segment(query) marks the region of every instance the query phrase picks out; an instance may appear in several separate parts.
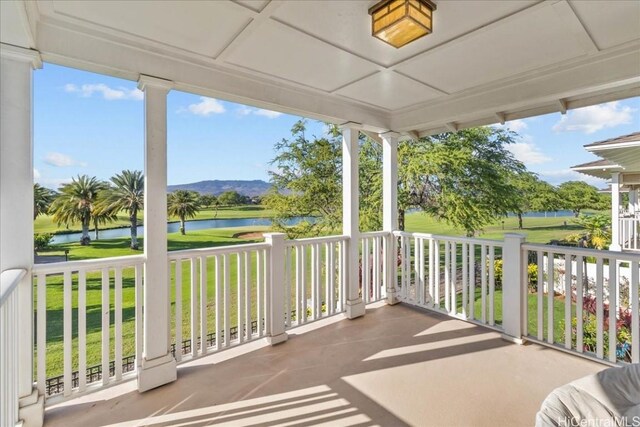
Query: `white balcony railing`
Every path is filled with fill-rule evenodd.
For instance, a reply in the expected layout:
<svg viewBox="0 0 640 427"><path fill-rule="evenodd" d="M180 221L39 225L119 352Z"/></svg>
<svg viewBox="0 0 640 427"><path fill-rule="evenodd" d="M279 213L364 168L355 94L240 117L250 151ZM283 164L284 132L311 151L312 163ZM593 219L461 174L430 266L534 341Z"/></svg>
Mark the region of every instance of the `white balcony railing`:
<svg viewBox="0 0 640 427"><path fill-rule="evenodd" d="M5 270L0 274L0 326L0 372L0 417L0 426L12 426L17 425L18 419L18 337L21 332L18 315L19 310L18 303L18 293L16 289L27 272L21 269Z"/></svg>
<svg viewBox="0 0 640 427"><path fill-rule="evenodd" d="M398 240L400 259L399 264L398 297L400 301L497 328L501 322L501 301L496 305L496 289L501 287L502 279L501 273L502 241L445 236L418 233L394 232Z"/></svg>
<svg viewBox="0 0 640 427"><path fill-rule="evenodd" d="M528 260L528 275L523 276L523 284L528 290L529 304L524 304L523 317L528 320L524 333L530 340L612 363L625 362L640 363L639 272L640 255L626 253L530 244L523 244L522 249L522 258ZM562 319L555 319L558 314Z"/></svg>
<svg viewBox="0 0 640 427"><path fill-rule="evenodd" d="M627 250L640 251L640 218L628 217L628 218L619 218L620 240L620 244L623 250Z"/></svg>
<svg viewBox="0 0 640 427"><path fill-rule="evenodd" d="M491 327L519 341L520 337L609 363L638 362L640 357L639 294L640 255L552 246L527 244L518 236L506 236L504 241L400 232L361 233L358 241L360 274L356 284L365 303L384 299L390 287L399 301ZM285 241L282 235L271 235L262 243L169 252L171 285L171 333L174 357L181 362L264 337L286 336L284 330L346 311L348 236L335 236ZM142 353L143 256L126 257L37 265L32 269L36 287L36 333L37 387L43 395L68 397L134 376ZM16 360L0 352L1 387L12 387L9 365ZM9 321L2 319L2 344L17 339ZM4 274L2 315L11 317L10 298L5 298ZM3 402L3 415L17 405Z"/></svg>
<svg viewBox="0 0 640 427"><path fill-rule="evenodd" d="M138 255L122 257L35 265L32 272L36 281L36 323L37 383L39 392L46 396L61 394L65 397L119 381L135 372L140 361L135 358L141 354L142 302L142 288L144 256ZM125 300L134 301L123 307ZM99 336L90 332L98 330ZM123 294L130 298L123 298Z"/></svg>

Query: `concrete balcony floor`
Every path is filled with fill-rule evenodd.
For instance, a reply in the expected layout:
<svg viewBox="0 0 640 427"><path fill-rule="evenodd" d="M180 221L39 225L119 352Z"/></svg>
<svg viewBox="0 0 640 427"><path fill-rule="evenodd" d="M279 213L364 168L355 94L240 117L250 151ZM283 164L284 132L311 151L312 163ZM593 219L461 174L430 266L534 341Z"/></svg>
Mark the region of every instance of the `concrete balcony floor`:
<svg viewBox="0 0 640 427"><path fill-rule="evenodd" d="M506 342L494 331L468 323L401 305L391 306L379 304L368 307L366 317L350 321L338 316L290 331L290 341L275 347L266 346L262 340L195 360L180 366L176 382L142 394L137 392L133 381L80 397L48 408L44 424L51 426L83 426L116 425L121 426L286 425L307 426L311 425L460 426L533 425L536 412L545 396L554 388L578 378L605 369L603 365L534 344L520 346Z"/></svg>

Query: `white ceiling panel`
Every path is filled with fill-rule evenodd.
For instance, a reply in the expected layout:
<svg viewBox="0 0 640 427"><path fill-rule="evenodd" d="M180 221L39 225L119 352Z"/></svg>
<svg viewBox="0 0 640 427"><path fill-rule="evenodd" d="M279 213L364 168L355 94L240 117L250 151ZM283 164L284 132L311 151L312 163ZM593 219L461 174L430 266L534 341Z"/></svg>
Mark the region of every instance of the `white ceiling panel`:
<svg viewBox="0 0 640 427"><path fill-rule="evenodd" d="M248 8L257 12L259 12L263 10L265 6L269 3L270 0L234 0L235 2L240 4Z"/></svg>
<svg viewBox="0 0 640 427"><path fill-rule="evenodd" d="M398 66L397 71L437 88L452 93L501 79L581 55L586 53L585 45L568 26L562 17L568 6L564 2L535 7L450 44L441 49L435 49Z"/></svg>
<svg viewBox="0 0 640 427"><path fill-rule="evenodd" d="M400 49L395 48L371 36L371 19L367 9L375 2L358 0L308 0L284 2L274 13L274 18L284 23L349 51L354 52L381 65L389 66L494 21L516 12L536 3L530 0L496 1L475 0L461 1L438 1L434 19L434 32ZM331 16L331 19L318 19L323 16Z"/></svg>
<svg viewBox="0 0 640 427"><path fill-rule="evenodd" d="M267 21L256 29L250 38L242 42L228 55L227 62L262 73L281 78L325 91L331 91L376 71L376 66L358 57L273 21Z"/></svg>
<svg viewBox="0 0 640 427"><path fill-rule="evenodd" d="M230 2L206 1L139 1L135 2L110 0L111 1L67 1L57 0L52 3L56 13L129 34L210 57L217 55L250 21L253 13L242 6Z"/></svg>
<svg viewBox="0 0 640 427"><path fill-rule="evenodd" d="M619 1L609 0L603 1L591 0L589 1L572 1L571 4L577 15L585 26L600 49L605 49L626 42L640 38L640 1L636 0L625 0Z"/></svg>
<svg viewBox="0 0 640 427"><path fill-rule="evenodd" d="M387 70L368 77L353 84L347 86L337 91L337 94L390 110L394 110L430 100L444 95L442 93L432 89L420 83L396 73L392 71Z"/></svg>

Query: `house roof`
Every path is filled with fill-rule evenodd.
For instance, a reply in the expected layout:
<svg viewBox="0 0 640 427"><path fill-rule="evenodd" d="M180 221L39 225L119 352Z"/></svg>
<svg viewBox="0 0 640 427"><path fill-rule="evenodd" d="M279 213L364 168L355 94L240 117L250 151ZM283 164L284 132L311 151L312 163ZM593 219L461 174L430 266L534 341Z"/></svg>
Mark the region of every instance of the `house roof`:
<svg viewBox="0 0 640 427"><path fill-rule="evenodd" d="M154 2L144 0L75 2L56 0L0 1L0 42L38 51L44 61L137 81L141 74L169 80L177 90L337 123L353 122L373 132L395 131L414 137L566 110L640 95L640 2L617 0L599 2L518 0L490 1L437 1L432 33L398 50L371 36L371 19L367 10L376 0L306 1L263 0Z"/></svg>
<svg viewBox="0 0 640 427"><path fill-rule="evenodd" d="M630 134L608 139L606 140L595 142L585 145L585 148L593 147L614 146L612 145L624 144L634 142L640 142L640 132L635 132Z"/></svg>
<svg viewBox="0 0 640 427"><path fill-rule="evenodd" d="M572 169L576 170L583 169L599 168L603 168L620 167L609 160L605 159L601 159L593 161L570 167Z"/></svg>

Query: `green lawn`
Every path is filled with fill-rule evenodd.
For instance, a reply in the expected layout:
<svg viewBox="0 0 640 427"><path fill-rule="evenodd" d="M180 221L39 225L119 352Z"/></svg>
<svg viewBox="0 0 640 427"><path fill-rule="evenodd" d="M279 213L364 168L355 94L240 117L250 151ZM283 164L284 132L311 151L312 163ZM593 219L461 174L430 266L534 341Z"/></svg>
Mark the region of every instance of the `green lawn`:
<svg viewBox="0 0 640 427"><path fill-rule="evenodd" d="M58 375L62 372L63 357L62 346L63 293L61 276L52 276L47 282L47 377ZM528 241L546 242L580 230L571 223L572 218L525 218L525 230L519 231L515 217L505 219L505 230L499 225L487 227L481 237L500 239L505 232L522 232L528 235ZM186 236L174 233L168 235L168 246L170 251L185 249L249 243L257 241L238 238L237 234L258 231L266 231L264 227L245 227L241 228L198 230L188 231ZM87 275L87 366L100 364L101 346L101 275L96 272ZM64 249L69 250L69 260L76 260L141 254L143 250L135 251L128 248L128 238L93 241L90 246L83 247L76 243L55 246L52 251L39 254L61 254ZM134 269L124 269L123 276L123 356L135 354L135 335L134 328L135 308ZM423 214L415 213L407 216L407 230L450 235L464 234L448 226L437 222ZM186 261L182 266L182 298L183 316L181 320L184 340L190 337L190 265ZM215 314L215 292L213 278L215 274L214 261L210 260L207 265L208 322L209 331L213 331ZM77 367L77 279L74 275L73 280L73 367ZM264 216L269 213L258 207L247 207L247 210L220 210L218 217L224 212L225 217ZM557 339L562 336L562 329L558 322L564 318L564 304L557 301L554 307ZM535 336L535 296L529 295L530 315L530 331ZM230 288L232 303L230 309L231 323L235 325L237 285ZM111 324L114 324L114 279L111 273L110 283ZM500 323L502 300L500 291L496 291L496 322ZM235 255L230 261L232 285L237 281L237 263ZM251 270L252 310L255 314L255 267ZM172 266L172 281L171 285L172 313L175 309L175 267ZM113 339L114 329L111 325L111 356L114 350ZM213 213L209 211L201 212L201 219ZM476 300L476 313L480 313L480 300ZM175 328L175 317L172 316L172 328ZM255 255L250 260L255 265ZM568 226L564 227L564 221L568 222Z"/></svg>
<svg viewBox="0 0 640 427"><path fill-rule="evenodd" d="M537 243L547 243L552 240L560 240L571 234L579 233L584 229L574 223L574 217L523 218L523 229L518 229L518 221L516 217L504 218L504 230L501 222L486 227L482 232L478 234L478 237L491 239L502 239L505 233L519 233L527 236L527 241ZM407 215L405 229L411 232L421 232L435 234L458 236L465 236L464 230L457 229L445 223L437 221L428 215L421 213L414 213Z"/></svg>
<svg viewBox="0 0 640 427"><path fill-rule="evenodd" d="M59 276L50 276L47 281L47 377L62 374L63 358L63 278ZM170 251L190 248L211 247L252 243L258 241L233 237L237 234L265 230L258 227L247 227L243 228L200 230L189 232L184 237L178 233L169 234L168 245ZM86 294L87 306L87 366L100 364L101 352L101 276L99 272L87 274L87 290ZM128 249L128 238L92 242L91 246L83 247L78 244L58 245L69 250L70 260L77 260L101 257L111 257L138 254L143 252ZM135 334L134 330L135 306L134 269L123 269L123 355L127 356L135 353ZM182 273L183 339L190 337L190 263L182 262ZM72 275L72 293L73 367L77 368L77 275ZM237 278L237 257L230 257L231 299L230 316L233 324L236 316ZM113 272L110 277L111 345L111 357L114 358L114 311L115 297ZM209 329L213 331L215 291L213 280L208 280L208 310L211 314L208 318ZM172 314L175 308L175 264L172 264L171 290ZM215 276L214 263L210 259L207 265L209 279ZM255 267L251 271L251 281L255 282ZM255 295L251 304L255 313ZM250 261L255 265L255 254ZM172 316L172 329L176 326ZM251 286L255 294L255 283Z"/></svg>
<svg viewBox="0 0 640 427"><path fill-rule="evenodd" d="M565 303L562 298L556 297L553 304L554 316L554 340L558 342L562 341L564 336L564 323ZM527 295L528 307L528 334L532 336L537 336L538 327L537 316L537 293ZM502 324L502 309L503 303L502 294L502 290L496 290L494 293L494 308L495 322L498 326ZM543 335L546 340L548 328L548 297L545 293L543 300ZM482 311L481 290L476 288L474 307L474 315L476 319L480 319ZM461 297L459 294L458 299L458 310L462 307ZM572 303L572 315L575 315L575 304ZM489 303L487 299L486 305L488 312ZM487 313L487 319L490 318Z"/></svg>
<svg viewBox="0 0 640 427"><path fill-rule="evenodd" d="M272 216L272 211L265 209L263 206L253 205L248 206L222 207L216 211L212 209L204 209L199 212L194 219L198 220L215 219L256 218L266 218ZM81 227L77 224L71 225L68 229L64 226L59 226L55 223L50 215L41 215L34 221L34 228L36 233L60 233L77 232L81 231ZM117 220L104 228L127 227L130 225L127 215L123 213L118 216ZM139 225L143 225L143 214L141 211L138 216ZM176 221L179 219L171 217L169 221Z"/></svg>

